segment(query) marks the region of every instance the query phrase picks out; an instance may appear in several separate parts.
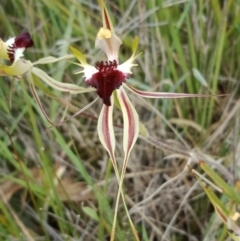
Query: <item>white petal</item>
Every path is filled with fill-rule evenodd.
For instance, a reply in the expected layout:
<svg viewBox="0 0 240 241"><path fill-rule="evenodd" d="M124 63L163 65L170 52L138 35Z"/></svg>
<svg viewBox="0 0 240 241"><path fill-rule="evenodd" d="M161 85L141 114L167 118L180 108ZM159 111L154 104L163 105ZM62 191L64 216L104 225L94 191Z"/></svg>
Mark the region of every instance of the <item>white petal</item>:
<svg viewBox="0 0 240 241"><path fill-rule="evenodd" d="M123 73L126 74L132 74L131 69L134 65L135 67L135 64L132 64L132 62L130 58L129 60L128 60L120 65L118 65L117 69Z"/></svg>
<svg viewBox="0 0 240 241"><path fill-rule="evenodd" d="M91 65L78 65L80 66L84 69L75 73L76 74L83 73L83 77L85 78L85 81L87 81L92 78L93 75L99 71L93 66Z"/></svg>

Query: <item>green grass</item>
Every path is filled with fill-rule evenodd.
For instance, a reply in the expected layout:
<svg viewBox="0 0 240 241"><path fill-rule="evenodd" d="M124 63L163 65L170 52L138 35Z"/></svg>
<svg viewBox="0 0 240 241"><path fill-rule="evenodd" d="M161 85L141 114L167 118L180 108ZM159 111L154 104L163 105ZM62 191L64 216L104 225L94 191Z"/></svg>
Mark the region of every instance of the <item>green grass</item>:
<svg viewBox="0 0 240 241"><path fill-rule="evenodd" d="M133 74L128 81L137 88L145 90L213 94L232 94L227 97L201 98L177 100L142 100L130 94L129 95L151 136L167 141L174 147L181 149L198 149L208 161L212 157L212 166L232 187L239 176L239 98L240 56L240 1L197 0L192 0L184 2L164 0L134 1L119 0L106 2L118 35L123 39L120 55L120 62L131 57L131 44L135 36L139 36L139 52L144 52L137 60L138 67L133 67ZM18 81L5 77L0 78L0 240L82 240L109 240L117 190L117 182L108 156L99 142L96 129L98 121L84 116L79 116L57 128L46 130L49 125L42 115L30 92L28 85L22 80ZM218 223L212 207L201 186L190 172L183 172L187 159L177 154L173 155L147 144L139 139L131 155L124 188L128 208L141 240L147 241L154 240L210 240L225 240L226 236L223 225ZM25 51L25 58L34 61L47 56L62 56L68 53L68 45L73 45L86 54L88 61L93 64L104 57L94 46L96 34L101 26L101 15L96 1L56 0L1 0L0 9L0 37L4 40L26 30L30 32L35 43L34 47ZM60 93L50 88L42 88L37 90L45 110L54 122L60 121L65 112L65 107L49 97L47 92L73 104L77 108L82 108L95 97L95 93L80 94L75 96ZM78 67L66 61L62 61L54 64L40 65L41 68L58 81L85 85L81 75L73 75ZM119 209L116 240L134 240L122 203ZM116 128L117 138L117 159L121 164L123 156L121 128ZM97 118L102 105L101 100L85 113ZM115 124L122 124L121 113L115 110L114 118ZM65 200L59 190L62 185L69 198ZM15 87L10 101L11 85ZM222 200L227 206L227 201L223 196ZM67 193L75 190L75 195ZM86 191L92 188L92 194ZM64 186L68 179L68 185Z"/></svg>

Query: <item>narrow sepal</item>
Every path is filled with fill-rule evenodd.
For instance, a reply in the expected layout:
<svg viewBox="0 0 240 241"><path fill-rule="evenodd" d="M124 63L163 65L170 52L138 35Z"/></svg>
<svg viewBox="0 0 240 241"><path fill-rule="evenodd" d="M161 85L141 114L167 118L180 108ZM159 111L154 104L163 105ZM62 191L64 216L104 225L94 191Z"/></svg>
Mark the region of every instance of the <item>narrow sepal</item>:
<svg viewBox="0 0 240 241"><path fill-rule="evenodd" d="M99 0L99 4L101 8L101 12L102 16L103 27L110 30L113 34L114 33L114 29L111 21L110 16L107 9L105 4L103 0Z"/></svg>
<svg viewBox="0 0 240 241"><path fill-rule="evenodd" d="M201 97L213 97L213 95L201 94L178 93L160 92L153 92L143 91L136 89L129 85L123 83L124 87L125 87L134 93L142 97L147 98L184 98Z"/></svg>

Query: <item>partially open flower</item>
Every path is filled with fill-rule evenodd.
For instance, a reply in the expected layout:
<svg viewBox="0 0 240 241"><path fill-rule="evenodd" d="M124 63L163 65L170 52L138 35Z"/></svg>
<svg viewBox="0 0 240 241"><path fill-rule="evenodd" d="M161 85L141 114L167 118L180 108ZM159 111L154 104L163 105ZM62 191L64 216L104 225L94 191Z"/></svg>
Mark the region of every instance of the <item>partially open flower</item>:
<svg viewBox="0 0 240 241"><path fill-rule="evenodd" d="M23 52L24 52L26 48L32 47L34 44L32 39L31 38L30 34L26 32L8 40L3 44L3 48L1 52L3 52L3 54L6 54L7 51L7 56L8 58L11 62L12 63L16 61L21 57L23 56Z"/></svg>
<svg viewBox="0 0 240 241"><path fill-rule="evenodd" d="M7 76L5 75L16 76L21 76L32 68L32 64L31 62L21 58L26 48L32 47L34 43L29 33L25 32L15 37L11 38L5 42L0 39L0 58L5 59L3 60L8 60L11 62L11 66L0 64L0 75Z"/></svg>
<svg viewBox="0 0 240 241"><path fill-rule="evenodd" d="M0 38L0 59L2 59L10 62L10 65L5 65L0 62L0 76L12 76L17 79L24 78L28 81L30 88L35 99L41 111L47 120L52 124L53 124L45 112L37 95L35 88L33 79L33 75L37 76L41 80L50 86L60 91L67 92L72 94L88 92L95 90L92 88L84 88L73 84L63 83L55 80L42 70L34 66L41 64L45 64L57 62L66 59L72 58L72 56L64 56L59 58L49 57L43 58L33 63L30 61L23 58L23 54L26 49L32 47L34 43L29 33L25 32L15 37L11 38L5 42Z"/></svg>

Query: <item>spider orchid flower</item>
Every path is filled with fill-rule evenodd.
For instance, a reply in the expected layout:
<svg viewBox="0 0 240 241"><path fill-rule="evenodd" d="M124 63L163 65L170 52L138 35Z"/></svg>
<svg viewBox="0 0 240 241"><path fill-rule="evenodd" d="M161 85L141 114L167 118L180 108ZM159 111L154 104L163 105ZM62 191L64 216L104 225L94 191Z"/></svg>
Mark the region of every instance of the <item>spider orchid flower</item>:
<svg viewBox="0 0 240 241"><path fill-rule="evenodd" d="M95 88L98 96L102 99L103 103L102 109L98 119L98 133L101 143L108 152L112 161L115 162L114 149L115 151L115 141L112 116L114 104L121 109L123 116L123 122L124 126L123 131L123 147L125 154L123 173L126 168L127 161L131 151L139 135L139 131L140 127L139 122L139 117L133 105L127 95L125 89L139 96L149 98L178 98L201 97L206 97L207 95L196 94L157 92L149 92L138 90L127 83L128 77L132 74L131 69L135 66L134 61L138 56L136 52L138 44L138 38L136 37L133 42L132 47L133 52L130 58L124 63L119 63L118 54L120 46L122 42L119 37L115 34L109 14L103 0L100 1L102 15L103 27L98 31L95 43L95 47L103 51L106 55L107 61L98 62L93 66L87 63L85 56L75 48L71 46L70 50L73 54L80 62L79 66L83 69L75 74L82 73L87 84L91 87Z"/></svg>
<svg viewBox="0 0 240 241"><path fill-rule="evenodd" d="M34 43L33 42L29 33L25 32L15 37L11 38L5 42L0 39L0 58L10 61L11 65L10 66L4 65L0 63L0 75L5 76L21 76L32 68L32 63L22 58L24 52L26 48L32 47Z"/></svg>
<svg viewBox="0 0 240 241"><path fill-rule="evenodd" d="M76 73L82 73L88 86L96 88L96 93L102 99L103 105L98 120L98 134L102 144L109 154L119 183L119 190L121 189L122 184L130 153L139 135L140 128L139 117L133 105L127 95L125 89L139 96L149 98L178 98L201 97L206 97L207 95L196 94L178 93L154 92L149 92L138 90L128 84L128 78L132 73L131 69L135 66L134 61L138 56L136 52L138 44L138 37L135 38L132 45L132 55L126 62L120 63L118 58L118 54L122 41L115 33L113 27L108 11L103 0L100 1L103 25L98 32L95 42L95 47L103 51L106 55L107 61L98 62L93 66L87 63L85 56L81 52L70 46L70 50L73 54L80 62L79 66L83 69ZM120 177L118 171L115 156L115 138L113 124L113 111L114 105L118 106L121 109L123 117L123 148L125 157L124 159ZM119 191L116 206L117 208L120 192Z"/></svg>

